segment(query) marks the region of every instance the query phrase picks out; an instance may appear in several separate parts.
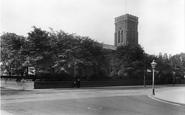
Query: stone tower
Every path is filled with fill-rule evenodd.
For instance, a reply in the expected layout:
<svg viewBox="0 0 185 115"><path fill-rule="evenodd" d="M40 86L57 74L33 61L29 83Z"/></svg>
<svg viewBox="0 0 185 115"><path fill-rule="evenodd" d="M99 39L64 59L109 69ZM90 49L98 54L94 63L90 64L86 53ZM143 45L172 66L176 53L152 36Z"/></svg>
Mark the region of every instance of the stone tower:
<svg viewBox="0 0 185 115"><path fill-rule="evenodd" d="M129 43L134 44L138 44L138 17L128 14L126 14L115 18L115 41L114 45L117 46L120 44L127 44Z"/></svg>

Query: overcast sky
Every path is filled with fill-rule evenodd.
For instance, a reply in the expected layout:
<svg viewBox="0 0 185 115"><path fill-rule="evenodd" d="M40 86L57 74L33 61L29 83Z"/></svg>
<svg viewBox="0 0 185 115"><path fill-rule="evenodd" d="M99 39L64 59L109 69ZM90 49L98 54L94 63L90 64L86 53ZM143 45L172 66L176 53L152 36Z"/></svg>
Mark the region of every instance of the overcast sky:
<svg viewBox="0 0 185 115"><path fill-rule="evenodd" d="M139 19L138 31L139 33L139 43L144 49L146 53L159 55L159 52L171 54L173 55L181 52L185 52L185 40L184 31L185 25L184 21L185 5L184 0L120 0L1 0L1 32L12 32L21 35L27 36L27 33L33 30L32 26L40 27L41 29L49 31L49 26L55 30L63 30L68 33L75 33L82 36L88 36L93 39L107 44L114 44L114 33L115 31L114 18L127 13L137 16Z"/></svg>

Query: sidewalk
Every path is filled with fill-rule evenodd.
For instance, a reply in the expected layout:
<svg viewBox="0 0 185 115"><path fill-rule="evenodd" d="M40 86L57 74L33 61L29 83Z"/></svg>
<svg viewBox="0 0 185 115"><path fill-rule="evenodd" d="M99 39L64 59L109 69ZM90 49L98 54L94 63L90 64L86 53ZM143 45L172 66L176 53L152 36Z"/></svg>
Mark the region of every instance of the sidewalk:
<svg viewBox="0 0 185 115"><path fill-rule="evenodd" d="M4 80L2 80L1 79L0 84L1 82L0 87L3 88L17 90L33 90L34 88L34 83L31 81L27 81L24 83L20 85L17 84L16 81L7 81L7 82L6 84Z"/></svg>
<svg viewBox="0 0 185 115"><path fill-rule="evenodd" d="M168 89L164 91L162 91L156 92L156 93L153 97L157 99L171 103L183 105L185 106L185 87L176 87L173 89Z"/></svg>
<svg viewBox="0 0 185 115"><path fill-rule="evenodd" d="M0 113L2 115L13 115L5 111L1 110Z"/></svg>

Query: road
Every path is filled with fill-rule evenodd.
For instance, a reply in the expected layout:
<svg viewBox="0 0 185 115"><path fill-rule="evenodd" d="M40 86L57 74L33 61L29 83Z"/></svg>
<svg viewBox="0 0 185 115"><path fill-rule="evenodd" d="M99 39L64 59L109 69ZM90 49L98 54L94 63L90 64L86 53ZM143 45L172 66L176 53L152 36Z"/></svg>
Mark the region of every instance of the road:
<svg viewBox="0 0 185 115"><path fill-rule="evenodd" d="M80 89L65 89L45 90L23 91L17 91L2 89L1 109L15 115L185 115L185 106L179 106L171 104L158 101L153 99L147 96L151 94L151 88L140 88L135 87L131 88L102 88ZM166 88L158 88L157 91L166 90Z"/></svg>

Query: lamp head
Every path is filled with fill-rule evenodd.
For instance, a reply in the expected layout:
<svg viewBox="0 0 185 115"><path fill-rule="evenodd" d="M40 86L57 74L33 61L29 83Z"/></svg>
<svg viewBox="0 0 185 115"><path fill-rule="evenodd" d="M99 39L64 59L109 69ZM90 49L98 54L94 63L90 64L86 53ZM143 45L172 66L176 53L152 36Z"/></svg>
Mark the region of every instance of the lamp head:
<svg viewBox="0 0 185 115"><path fill-rule="evenodd" d="M152 63L151 62L152 69L156 69L155 68L157 64L154 59Z"/></svg>

